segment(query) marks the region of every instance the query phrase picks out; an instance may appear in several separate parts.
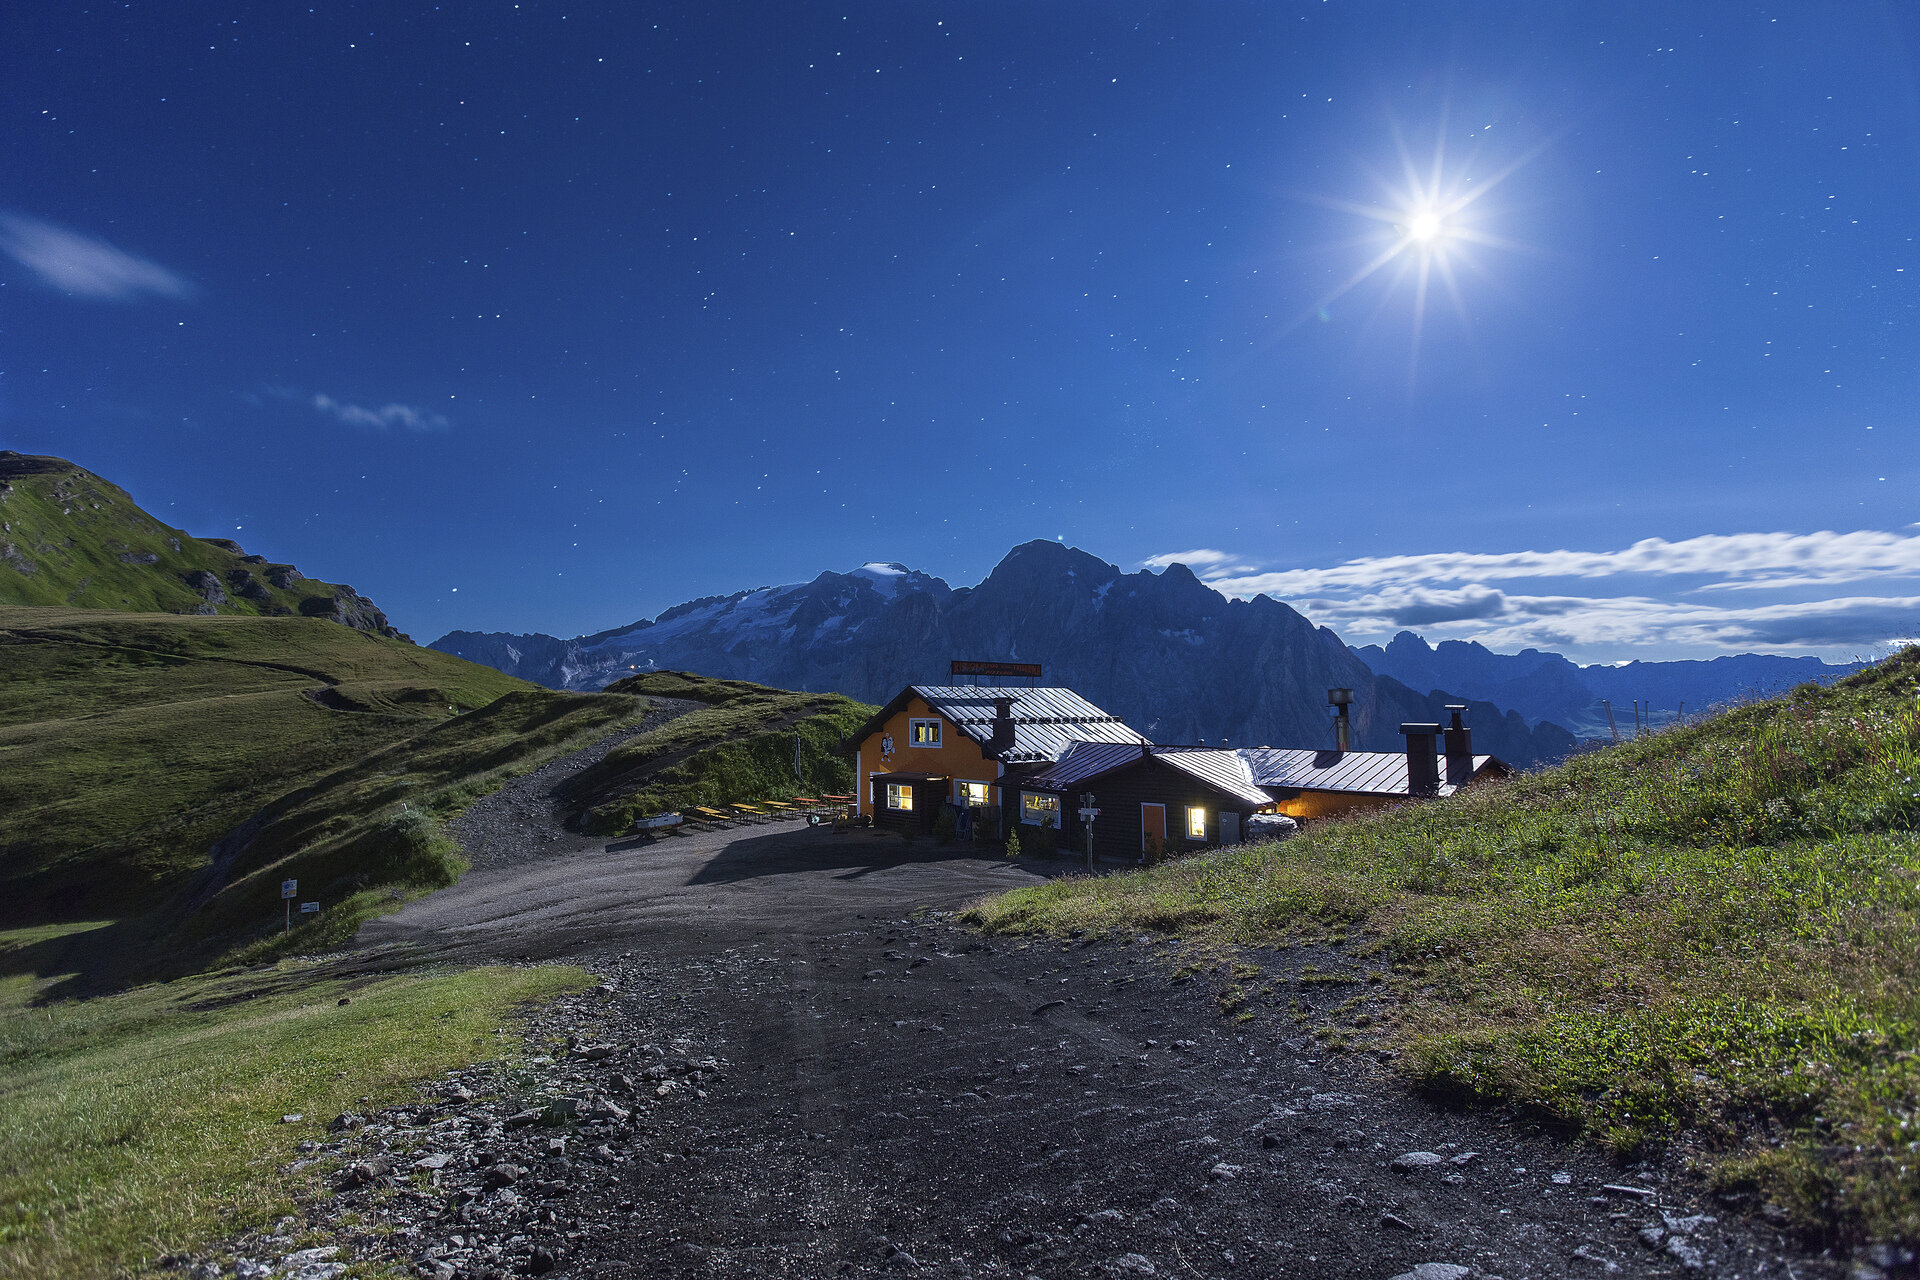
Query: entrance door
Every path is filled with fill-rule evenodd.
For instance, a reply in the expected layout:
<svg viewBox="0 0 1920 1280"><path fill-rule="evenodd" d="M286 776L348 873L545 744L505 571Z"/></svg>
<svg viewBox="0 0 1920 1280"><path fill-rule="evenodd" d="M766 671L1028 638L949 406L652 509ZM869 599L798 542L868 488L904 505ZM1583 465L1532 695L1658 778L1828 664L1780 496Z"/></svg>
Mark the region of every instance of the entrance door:
<svg viewBox="0 0 1920 1280"><path fill-rule="evenodd" d="M1236 845L1240 843L1240 813L1223 809L1218 813L1219 843L1223 845Z"/></svg>
<svg viewBox="0 0 1920 1280"><path fill-rule="evenodd" d="M1141 849L1144 854L1157 847L1164 850L1166 837L1165 805L1156 803L1142 803L1141 808Z"/></svg>

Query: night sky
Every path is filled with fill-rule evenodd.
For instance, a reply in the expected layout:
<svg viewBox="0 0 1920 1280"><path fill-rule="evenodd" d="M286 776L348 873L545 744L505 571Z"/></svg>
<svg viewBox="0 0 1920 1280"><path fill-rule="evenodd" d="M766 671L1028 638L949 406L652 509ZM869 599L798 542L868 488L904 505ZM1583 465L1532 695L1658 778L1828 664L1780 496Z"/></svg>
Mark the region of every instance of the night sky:
<svg viewBox="0 0 1920 1280"><path fill-rule="evenodd" d="M1920 397L1920 15L1908 4L1203 3L727 4L708 12L628 4L26 4L0 6L0 447L67 456L121 484L158 516L365 591L421 640L453 628L577 633L626 623L683 600L891 559L969 585L1018 541L1057 537L1130 569L1182 559L1226 591L1274 593L1358 643L1399 630L1553 647L1590 661L1756 649L1850 657L1920 633L1916 420Z"/></svg>

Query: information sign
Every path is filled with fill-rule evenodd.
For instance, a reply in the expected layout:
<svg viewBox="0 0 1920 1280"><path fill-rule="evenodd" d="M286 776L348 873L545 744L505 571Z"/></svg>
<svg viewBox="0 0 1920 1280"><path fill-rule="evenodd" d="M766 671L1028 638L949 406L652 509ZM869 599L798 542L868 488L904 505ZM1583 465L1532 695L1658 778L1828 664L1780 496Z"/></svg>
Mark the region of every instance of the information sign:
<svg viewBox="0 0 1920 1280"><path fill-rule="evenodd" d="M294 879L283 880L281 887L281 896L285 899L292 899L297 897L297 889L298 881Z"/></svg>

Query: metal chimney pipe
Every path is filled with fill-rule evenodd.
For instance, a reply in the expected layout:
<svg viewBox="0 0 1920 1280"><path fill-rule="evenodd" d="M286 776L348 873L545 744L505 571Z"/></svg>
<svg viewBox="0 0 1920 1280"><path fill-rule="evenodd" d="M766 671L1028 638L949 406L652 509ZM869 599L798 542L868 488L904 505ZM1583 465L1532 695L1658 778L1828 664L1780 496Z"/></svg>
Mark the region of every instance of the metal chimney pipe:
<svg viewBox="0 0 1920 1280"><path fill-rule="evenodd" d="M1343 754L1351 750L1351 728L1349 712L1353 694L1351 688L1333 688L1328 690L1328 703L1335 708L1335 720L1336 752Z"/></svg>
<svg viewBox="0 0 1920 1280"><path fill-rule="evenodd" d="M1470 729L1464 723L1463 714L1468 708L1463 704L1449 704L1446 708L1450 714L1450 722L1444 731L1444 748L1447 781L1456 786L1463 785L1471 778L1473 771L1473 760Z"/></svg>
<svg viewBox="0 0 1920 1280"><path fill-rule="evenodd" d="M1403 723L1400 727L1401 734L1405 735L1409 790L1410 795L1418 797L1432 797L1438 795L1440 780L1437 743L1441 730L1439 723Z"/></svg>

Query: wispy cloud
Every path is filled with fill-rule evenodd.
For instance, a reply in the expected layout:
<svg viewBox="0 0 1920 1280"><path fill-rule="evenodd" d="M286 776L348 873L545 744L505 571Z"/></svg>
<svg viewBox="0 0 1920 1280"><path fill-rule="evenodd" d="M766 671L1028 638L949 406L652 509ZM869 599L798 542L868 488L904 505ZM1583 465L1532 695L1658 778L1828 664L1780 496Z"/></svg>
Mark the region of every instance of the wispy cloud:
<svg viewBox="0 0 1920 1280"><path fill-rule="evenodd" d="M1851 595L1810 600L1805 597L1831 585L1873 579L1913 590L1920 585L1920 532L1862 531L1800 534L1772 532L1704 536L1678 541L1647 539L1625 548L1593 551L1441 552L1361 558L1326 567L1265 570L1244 567L1245 557L1212 549L1152 557L1146 565L1187 564L1218 591L1243 599L1260 593L1286 600L1315 620L1359 641L1412 627L1433 638L1472 638L1502 651L1533 646L1602 655L1748 647L1861 652L1920 632L1920 594ZM1538 590L1548 578L1575 590L1558 595ZM1537 584L1532 591L1513 589L1520 583Z"/></svg>
<svg viewBox="0 0 1920 1280"><path fill-rule="evenodd" d="M1444 593L1409 589L1345 599L1299 599L1292 602L1315 621L1358 637L1376 636L1403 628L1440 628L1444 634L1464 633L1499 651L1523 648L1643 650L1650 648L1874 648L1920 630L1920 596L1869 596L1731 607L1642 596L1605 597L1512 595L1480 587L1460 595L1467 607L1447 607Z"/></svg>
<svg viewBox="0 0 1920 1280"><path fill-rule="evenodd" d="M168 268L128 253L98 239L33 218L11 214L0 214L0 250L35 274L44 284L85 298L131 302L146 294L183 300L198 292L189 280Z"/></svg>
<svg viewBox="0 0 1920 1280"><path fill-rule="evenodd" d="M322 393L313 395L311 402L314 408L348 425L384 430L394 428L423 432L445 429L449 425L446 417L414 406L390 402L375 409L339 400Z"/></svg>
<svg viewBox="0 0 1920 1280"><path fill-rule="evenodd" d="M1495 553L1444 552L1358 558L1331 567L1223 573L1199 570L1194 561L1185 561L1226 594L1293 596L1333 590L1364 590L1397 582L1465 583L1530 578L1596 579L1640 575L1710 577L1707 587L1731 587L1828 585L1891 574L1920 574L1920 534L1872 531L1826 532L1803 534L1764 532L1703 536L1677 541L1649 538L1622 549L1597 551L1556 550ZM1146 561L1155 566L1182 558L1176 555ZM1219 552L1204 552L1225 560L1238 559Z"/></svg>
<svg viewBox="0 0 1920 1280"><path fill-rule="evenodd" d="M1218 550L1202 548L1183 552L1167 553L1151 557L1141 562L1144 568L1163 569L1175 563L1183 564L1201 575L1253 573L1258 566L1241 563L1244 557Z"/></svg>

